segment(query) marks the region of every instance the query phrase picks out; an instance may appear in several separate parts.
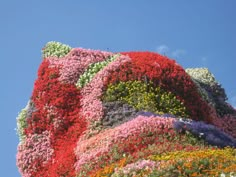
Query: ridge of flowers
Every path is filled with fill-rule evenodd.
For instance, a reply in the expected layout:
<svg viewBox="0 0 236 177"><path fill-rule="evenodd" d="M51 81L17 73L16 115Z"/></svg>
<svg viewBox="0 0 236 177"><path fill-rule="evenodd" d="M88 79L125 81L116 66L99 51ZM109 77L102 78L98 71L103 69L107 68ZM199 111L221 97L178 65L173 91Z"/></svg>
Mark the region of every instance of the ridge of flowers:
<svg viewBox="0 0 236 177"><path fill-rule="evenodd" d="M117 69L119 69L119 67L125 63L130 61L130 58L122 55L117 57L118 58L103 68L103 70L99 71L87 85L81 89L81 93L83 96L80 101L81 103L81 113L87 120L90 128L88 129L88 133L90 134L89 130L93 131L99 124L104 114L103 109L102 101L101 98L106 85L105 84L111 72L112 72Z"/></svg>
<svg viewBox="0 0 236 177"><path fill-rule="evenodd" d="M148 148L153 144L155 144L155 152L165 152L178 150L192 150L196 149L207 148L208 146L207 144L199 146L196 142L200 140L195 139L193 143L193 137L184 134L180 134L175 129L174 125L176 120L175 118L167 117L152 116L148 117L144 116L139 116L134 119L119 126L112 129L108 129L104 130L98 134L91 137L87 139L80 139L77 144L76 150L77 158L76 169L80 176L88 176L88 173L93 175L93 172L105 166L104 161L106 164L110 164L120 159L124 156L132 156L131 159L138 159L137 153L143 154L146 149L149 154L153 150ZM170 145L178 142L182 142L180 146ZM90 172L87 170L90 169Z"/></svg>
<svg viewBox="0 0 236 177"><path fill-rule="evenodd" d="M54 57L55 58L49 58L50 63L50 67L61 66L60 71L60 77L58 78L60 82L65 83L72 84L76 84L77 81L81 74L83 74L85 70L89 67L90 64L103 61L112 56L113 55L111 52L107 52L96 50L87 49L79 48L74 48L64 57L59 59Z"/></svg>
<svg viewBox="0 0 236 177"><path fill-rule="evenodd" d="M81 87L81 88L83 87L92 80L93 77L101 70L110 63L114 61L119 55L120 54L116 54L116 55L111 56L107 59L103 61L95 63L90 64L89 66L79 78L76 84L77 87Z"/></svg>
<svg viewBox="0 0 236 177"><path fill-rule="evenodd" d="M87 164L88 162L96 168L98 167L99 160L103 155L105 159L110 160L109 153L112 149L112 146L116 145L119 149L119 153L130 153L134 152L143 147L151 143L155 142L156 135L164 133L167 133L171 135L175 134L175 132L171 130L173 126L173 119L169 118L167 119L156 117L149 117L139 116L133 120L132 120L112 129L108 129L102 132L102 137L99 133L88 139L80 139L77 144L76 151L77 158L76 167L77 172L81 172L83 165ZM150 132L154 136L147 137ZM142 133L142 137L138 136Z"/></svg>

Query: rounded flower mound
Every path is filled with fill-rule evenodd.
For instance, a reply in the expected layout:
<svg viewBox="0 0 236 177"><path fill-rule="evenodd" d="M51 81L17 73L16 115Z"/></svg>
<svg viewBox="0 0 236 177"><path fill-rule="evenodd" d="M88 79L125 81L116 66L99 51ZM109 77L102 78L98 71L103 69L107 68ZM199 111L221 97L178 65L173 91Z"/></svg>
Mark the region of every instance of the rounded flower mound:
<svg viewBox="0 0 236 177"><path fill-rule="evenodd" d="M94 177L109 176L115 177L128 176L132 177L137 176L205 176L236 175L236 149L236 110L226 102L227 97L223 89L207 68L187 69L185 70L173 60L153 52L130 52L116 53L80 48L75 48L56 42L49 42L43 49L43 60L39 68L32 95L27 105L19 114L17 118L17 130L20 141L17 154L17 165L22 177L81 177L90 176Z"/></svg>

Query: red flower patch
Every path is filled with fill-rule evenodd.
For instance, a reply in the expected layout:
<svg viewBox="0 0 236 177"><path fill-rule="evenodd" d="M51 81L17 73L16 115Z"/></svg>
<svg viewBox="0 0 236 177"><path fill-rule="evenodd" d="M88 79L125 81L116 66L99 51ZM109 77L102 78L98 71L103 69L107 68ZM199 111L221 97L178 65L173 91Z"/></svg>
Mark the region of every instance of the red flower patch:
<svg viewBox="0 0 236 177"><path fill-rule="evenodd" d="M33 92L32 97L32 101L34 102L36 110L31 117L27 118L27 128L25 129L26 135L32 134L36 133L39 134L47 130L51 132L51 139L52 147L54 150L54 154L51 160L42 168L37 170L32 176L51 176L49 177L58 176L75 176L74 165L76 161L76 158L74 153L74 149L79 138L82 133L86 128L86 124L85 119L80 116L80 97L81 99L80 91L72 84L63 84L58 81L59 73L59 68L50 68L48 60L44 60L41 65L38 72L38 78L35 83Z"/></svg>

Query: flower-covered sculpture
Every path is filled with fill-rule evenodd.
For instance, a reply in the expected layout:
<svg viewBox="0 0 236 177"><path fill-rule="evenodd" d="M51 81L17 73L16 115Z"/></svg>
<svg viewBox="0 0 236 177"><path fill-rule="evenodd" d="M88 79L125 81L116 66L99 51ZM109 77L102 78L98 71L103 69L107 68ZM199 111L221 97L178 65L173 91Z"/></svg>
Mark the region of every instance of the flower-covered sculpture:
<svg viewBox="0 0 236 177"><path fill-rule="evenodd" d="M27 105L19 114L17 121L18 131L20 142L18 146L17 163L19 170L23 177L63 177L110 176L114 177L119 176L215 176L222 174L236 174L236 110L226 102L227 97L223 89L217 82L214 77L207 69L201 68L185 70L173 60L153 52L130 52L114 53L88 49L75 48L56 42L49 42L43 49L43 60L39 68L32 95Z"/></svg>

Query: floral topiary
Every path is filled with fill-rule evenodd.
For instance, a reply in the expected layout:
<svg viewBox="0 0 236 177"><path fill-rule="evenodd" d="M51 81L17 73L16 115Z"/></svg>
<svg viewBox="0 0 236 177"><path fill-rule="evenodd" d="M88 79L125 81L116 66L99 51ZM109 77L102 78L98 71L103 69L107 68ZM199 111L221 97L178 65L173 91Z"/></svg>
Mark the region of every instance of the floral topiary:
<svg viewBox="0 0 236 177"><path fill-rule="evenodd" d="M185 70L173 60L153 52L134 52L116 53L80 48L72 48L66 45L55 42L49 42L43 50L43 60L39 68L32 95L28 104L19 114L17 120L17 130L20 141L17 154L17 165L23 177L78 177L91 176L95 177L108 176L161 176L165 175L174 176L214 176L235 174L236 122L236 110L226 103L226 95L223 89L208 70L203 68Z"/></svg>

